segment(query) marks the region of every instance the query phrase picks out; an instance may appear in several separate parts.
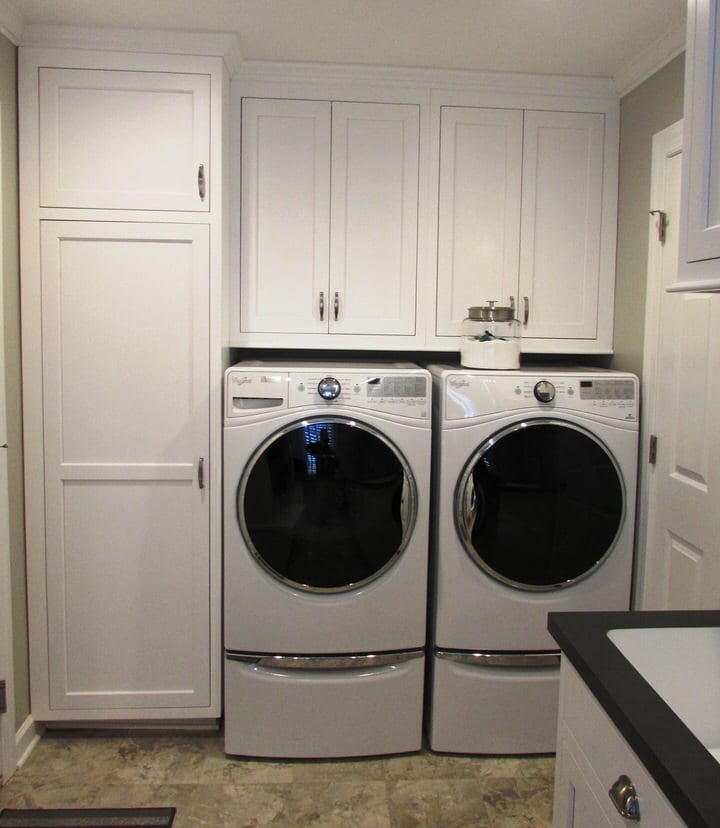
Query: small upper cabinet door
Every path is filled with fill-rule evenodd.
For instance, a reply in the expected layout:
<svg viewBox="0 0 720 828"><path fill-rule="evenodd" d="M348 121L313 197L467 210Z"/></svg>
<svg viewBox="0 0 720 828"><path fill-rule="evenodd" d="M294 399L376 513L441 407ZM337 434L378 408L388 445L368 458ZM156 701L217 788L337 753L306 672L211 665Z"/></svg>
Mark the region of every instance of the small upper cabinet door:
<svg viewBox="0 0 720 828"><path fill-rule="evenodd" d="M557 339L594 340L597 336L600 275L603 181L604 115L599 113L585 113L526 111L525 116L523 163L519 317L523 324L523 337Z"/></svg>
<svg viewBox="0 0 720 828"><path fill-rule="evenodd" d="M509 305L512 297L516 297L519 265L523 114L521 110L451 107L442 107L441 119L438 263L437 332L438 336L460 336L462 320L467 316L468 308L494 301L501 305Z"/></svg>
<svg viewBox="0 0 720 828"><path fill-rule="evenodd" d="M683 154L682 201L680 221L680 251L678 281L670 290L720 290L720 40L718 36L718 0L689 0L688 6L684 114L686 140Z"/></svg>
<svg viewBox="0 0 720 828"><path fill-rule="evenodd" d="M40 113L40 205L44 207L208 211L210 203L210 78L206 75L120 71L41 68L39 72Z"/></svg>
<svg viewBox="0 0 720 828"><path fill-rule="evenodd" d="M331 307L329 331L334 334L373 334L412 335L415 331L419 157L419 106L396 104L332 103L332 121L330 289Z"/></svg>
<svg viewBox="0 0 720 828"><path fill-rule="evenodd" d="M242 111L241 328L246 332L283 333L327 333L329 308L328 289L328 252L329 248L331 103L322 101L267 99L243 99Z"/></svg>

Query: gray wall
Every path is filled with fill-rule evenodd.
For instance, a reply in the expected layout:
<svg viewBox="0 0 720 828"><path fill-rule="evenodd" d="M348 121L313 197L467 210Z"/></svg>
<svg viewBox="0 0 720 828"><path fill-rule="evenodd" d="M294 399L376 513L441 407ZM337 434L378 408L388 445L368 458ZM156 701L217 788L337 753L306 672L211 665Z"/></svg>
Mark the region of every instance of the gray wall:
<svg viewBox="0 0 720 828"><path fill-rule="evenodd" d="M649 223L652 139L654 134L683 118L684 54L677 57L639 86L621 99L618 231L613 368L641 374L642 368Z"/></svg>
<svg viewBox="0 0 720 828"><path fill-rule="evenodd" d="M14 682L17 730L29 714L29 683L25 573L23 470L21 408L18 221L17 124L17 48L0 34L0 102L2 131L0 136L2 156L2 261L6 366L6 403L7 407L11 578L13 610L14 659Z"/></svg>

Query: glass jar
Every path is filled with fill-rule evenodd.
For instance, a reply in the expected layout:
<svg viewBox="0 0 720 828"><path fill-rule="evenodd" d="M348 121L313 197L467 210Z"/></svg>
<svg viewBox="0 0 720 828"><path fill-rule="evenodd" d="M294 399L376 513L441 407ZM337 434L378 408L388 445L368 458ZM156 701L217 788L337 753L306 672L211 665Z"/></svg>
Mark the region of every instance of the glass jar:
<svg viewBox="0 0 720 828"><path fill-rule="evenodd" d="M520 322L515 318L514 307L496 306L495 301L489 301L487 305L468 308L468 317L462 322L460 353L462 366L471 368L494 369L518 369L520 364Z"/></svg>

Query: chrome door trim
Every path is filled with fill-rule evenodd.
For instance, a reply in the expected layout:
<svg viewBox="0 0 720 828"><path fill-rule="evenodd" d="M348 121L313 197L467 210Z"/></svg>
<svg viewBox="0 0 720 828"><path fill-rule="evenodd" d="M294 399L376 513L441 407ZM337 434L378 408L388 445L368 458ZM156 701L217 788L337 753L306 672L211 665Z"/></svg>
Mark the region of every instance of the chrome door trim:
<svg viewBox="0 0 720 828"><path fill-rule="evenodd" d="M626 521L628 496L624 475L612 451L597 434L585 427L559 417L525 417L511 423L490 436L470 455L456 484L453 500L454 519L456 532L465 550L473 562L494 580L518 590L530 592L544 592L561 590L572 586L590 576L609 558L616 546ZM486 452L501 440L520 430L546 425L577 432L595 444L605 453L616 473L622 497L622 510L617 530L614 537L601 557L588 569L576 576L565 581L541 585L524 583L504 576L489 565L475 548L472 541L472 532L479 516L484 516L484 496L474 488L473 470Z"/></svg>
<svg viewBox="0 0 720 828"><path fill-rule="evenodd" d="M556 667L560 665L561 657L559 651L543 652L512 653L484 652L463 652L447 650L435 650L435 656L440 659L460 664L477 667L516 668L529 668Z"/></svg>
<svg viewBox="0 0 720 828"><path fill-rule="evenodd" d="M349 655L307 656L294 656L245 653L232 651L226 651L227 660L244 663L266 669L299 670L346 670L379 668L399 665L423 657L426 652L422 649L417 650L386 653Z"/></svg>

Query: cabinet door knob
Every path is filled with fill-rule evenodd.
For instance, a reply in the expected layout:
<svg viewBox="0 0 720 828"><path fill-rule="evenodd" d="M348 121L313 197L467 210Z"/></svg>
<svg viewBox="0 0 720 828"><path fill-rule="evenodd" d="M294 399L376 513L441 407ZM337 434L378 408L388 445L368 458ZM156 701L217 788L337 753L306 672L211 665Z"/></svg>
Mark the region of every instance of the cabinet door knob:
<svg viewBox="0 0 720 828"><path fill-rule="evenodd" d="M340 303L339 292L336 291L334 294L333 308L334 314L334 321L337 323L339 314L340 307Z"/></svg>
<svg viewBox="0 0 720 828"><path fill-rule="evenodd" d="M199 460L197 470L197 477L198 485L199 489L205 489L204 472L204 457L200 457Z"/></svg>
<svg viewBox="0 0 720 828"><path fill-rule="evenodd" d="M206 186L205 171L204 164L201 164L198 169L198 190L200 199L204 201L206 194Z"/></svg>
<svg viewBox="0 0 720 828"><path fill-rule="evenodd" d="M324 321L325 302L324 293L322 290L319 295L319 318L321 322Z"/></svg>
<svg viewBox="0 0 720 828"><path fill-rule="evenodd" d="M640 820L639 800L633 784L629 777L623 774L616 781L609 790L609 795L618 812L626 819L636 821Z"/></svg>
<svg viewBox="0 0 720 828"><path fill-rule="evenodd" d="M524 311L523 318L523 325L527 325L529 318L529 297L524 295L523 300Z"/></svg>

